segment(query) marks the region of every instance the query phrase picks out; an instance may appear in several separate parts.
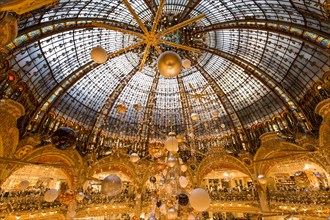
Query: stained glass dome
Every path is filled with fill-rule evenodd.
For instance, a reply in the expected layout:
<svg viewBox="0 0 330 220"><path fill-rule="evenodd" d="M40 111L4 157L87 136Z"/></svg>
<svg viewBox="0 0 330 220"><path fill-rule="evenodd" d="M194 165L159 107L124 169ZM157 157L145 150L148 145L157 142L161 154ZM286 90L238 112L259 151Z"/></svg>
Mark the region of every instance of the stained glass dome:
<svg viewBox="0 0 330 220"><path fill-rule="evenodd" d="M118 136L129 139L149 141L163 139L172 130L178 134L200 140L227 135L236 135L241 142L249 142L254 136L248 132L250 128L287 112L293 120L303 124L304 129L310 129L311 124L305 110L301 109L300 102L308 90L314 86L329 69L330 28L327 18L318 1L225 0L221 1L205 0L167 0L163 8L158 29L162 30L201 15L205 17L164 37L167 41L196 48L200 53L189 52L181 48L160 44L160 50L175 50L182 58L192 61L191 67L183 69L179 76L171 79L159 75L155 65L158 55L156 48L151 48L143 69L139 68L146 46L144 44L110 58L103 64L93 63L90 54L92 49L100 46L110 54L114 53L137 43L138 38L127 32L143 34L139 23L122 1L104 0L60 0L58 4L50 7L44 7L23 15L20 19L18 36L15 41L7 45L3 51L10 55L10 65L20 79L26 84L34 98L35 108L29 112L32 120L21 122L32 130L37 126L42 126L49 118L58 119L76 128L86 132L89 143L93 142L93 135ZM159 0L131 0L129 4L145 27L150 30L160 4ZM95 26L93 22L109 25L126 30L127 33ZM125 106L127 110L123 113L117 112L119 104ZM198 114L198 120L192 120L191 114Z"/></svg>

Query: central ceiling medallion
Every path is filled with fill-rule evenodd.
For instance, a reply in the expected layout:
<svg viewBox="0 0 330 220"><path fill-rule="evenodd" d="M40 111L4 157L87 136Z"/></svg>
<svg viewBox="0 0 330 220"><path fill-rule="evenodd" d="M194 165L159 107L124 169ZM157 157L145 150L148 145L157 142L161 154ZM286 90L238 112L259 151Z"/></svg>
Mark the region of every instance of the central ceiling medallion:
<svg viewBox="0 0 330 220"><path fill-rule="evenodd" d="M111 25L97 22L92 22L93 26L121 32L125 34L129 34L140 39L141 40L118 51L107 55L107 59L136 49L144 45L145 47L143 55L140 62L140 66L139 70L142 71L148 60L153 54L149 52L152 47L159 57L157 65L160 73L164 76L170 78L176 77L181 72L182 66L181 59L179 55L171 50L175 48L186 51L188 56L191 56L191 53L201 53L200 50L187 45L187 42L194 40L189 34L184 35L183 33L191 33L187 28L197 21L205 17L204 14L182 21L179 18L172 15L163 15L163 10L166 0L161 0L156 14L150 27L146 26L135 12L128 0L123 0L123 2L141 29L142 33ZM163 53L162 49L170 50Z"/></svg>

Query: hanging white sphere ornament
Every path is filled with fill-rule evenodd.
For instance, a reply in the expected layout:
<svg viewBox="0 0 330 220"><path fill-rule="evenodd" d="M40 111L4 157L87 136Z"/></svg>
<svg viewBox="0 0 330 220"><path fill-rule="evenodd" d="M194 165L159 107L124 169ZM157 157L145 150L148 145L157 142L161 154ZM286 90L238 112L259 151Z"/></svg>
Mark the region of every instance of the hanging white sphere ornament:
<svg viewBox="0 0 330 220"><path fill-rule="evenodd" d="M181 164L181 170L182 172L186 172L188 168L184 163L182 166Z"/></svg>
<svg viewBox="0 0 330 220"><path fill-rule="evenodd" d="M20 190L26 190L29 186L29 181L25 180L24 180L20 182L19 187Z"/></svg>
<svg viewBox="0 0 330 220"><path fill-rule="evenodd" d="M186 177L182 176L180 176L179 179L179 183L182 188L186 188L188 184L188 179Z"/></svg>
<svg viewBox="0 0 330 220"><path fill-rule="evenodd" d="M132 153L130 156L130 161L134 163L138 161L140 158L138 154L136 153Z"/></svg>
<svg viewBox="0 0 330 220"><path fill-rule="evenodd" d="M67 214L70 218L74 218L76 214L76 211L72 210L74 211L68 211Z"/></svg>
<svg viewBox="0 0 330 220"><path fill-rule="evenodd" d="M167 160L167 165L172 168L173 167L174 167L177 161L175 157L171 156L169 156Z"/></svg>
<svg viewBox="0 0 330 220"><path fill-rule="evenodd" d="M85 196L83 192L79 192L78 194L77 192L76 199L78 202L83 200Z"/></svg>
<svg viewBox="0 0 330 220"><path fill-rule="evenodd" d="M77 202L73 200L74 201L71 201L68 205L68 211L75 211L77 207Z"/></svg>
<svg viewBox="0 0 330 220"><path fill-rule="evenodd" d="M266 184L267 183L267 179L266 178L263 174L259 174L258 177L258 181L262 184Z"/></svg>
<svg viewBox="0 0 330 220"><path fill-rule="evenodd" d="M108 176L103 179L101 187L102 189L102 193L108 196L113 196L117 195L121 192L122 188L122 182L120 178L116 175L114 174L112 174Z"/></svg>
<svg viewBox="0 0 330 220"><path fill-rule="evenodd" d="M173 187L169 184L167 186L166 184L165 190L167 194L171 195L173 191Z"/></svg>
<svg viewBox="0 0 330 220"><path fill-rule="evenodd" d="M191 115L191 119L194 121L198 120L199 118L198 114L196 113L192 113Z"/></svg>
<svg viewBox="0 0 330 220"><path fill-rule="evenodd" d="M55 189L51 189L47 191L46 192L44 195L44 200L47 202L54 202L57 198L59 194L59 192Z"/></svg>
<svg viewBox="0 0 330 220"><path fill-rule="evenodd" d="M172 208L168 210L167 213L167 219L172 220L177 219L177 211L173 208Z"/></svg>
<svg viewBox="0 0 330 220"><path fill-rule="evenodd" d="M184 59L182 62L182 66L186 69L190 68L191 66L191 61L188 59Z"/></svg>
<svg viewBox="0 0 330 220"><path fill-rule="evenodd" d="M188 217L188 220L195 220L195 216L190 214Z"/></svg>
<svg viewBox="0 0 330 220"><path fill-rule="evenodd" d="M170 152L173 153L179 152L178 151L179 149L178 145L178 141L175 136L175 133L171 132L170 131L169 136L166 140L164 144L166 149Z"/></svg>
<svg viewBox="0 0 330 220"><path fill-rule="evenodd" d="M162 204L159 209L161 210L159 211L163 214L166 214L167 213L167 209L166 204Z"/></svg>
<svg viewBox="0 0 330 220"><path fill-rule="evenodd" d="M166 51L160 55L157 62L157 66L160 73L162 75L165 77L169 78L173 78L177 76L181 72L182 66L182 62L180 56L176 53L172 51Z"/></svg>
<svg viewBox="0 0 330 220"><path fill-rule="evenodd" d="M203 189L199 188L192 190L189 198L190 204L196 211L202 212L206 210L207 210L210 205L211 200L209 195L207 191Z"/></svg>
<svg viewBox="0 0 330 220"><path fill-rule="evenodd" d="M106 51L101 47L97 47L93 48L91 52L91 56L92 60L96 63L101 64L106 62L108 58L108 55Z"/></svg>

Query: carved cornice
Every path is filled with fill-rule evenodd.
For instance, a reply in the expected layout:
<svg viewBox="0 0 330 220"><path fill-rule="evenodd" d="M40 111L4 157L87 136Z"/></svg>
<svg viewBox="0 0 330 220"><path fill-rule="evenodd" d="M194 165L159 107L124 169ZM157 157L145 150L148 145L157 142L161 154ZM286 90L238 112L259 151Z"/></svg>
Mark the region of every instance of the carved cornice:
<svg viewBox="0 0 330 220"><path fill-rule="evenodd" d="M262 142L262 144L266 143L270 141L279 141L279 136L278 138L277 132L270 132L266 133L260 136L259 138Z"/></svg>
<svg viewBox="0 0 330 220"><path fill-rule="evenodd" d="M329 120L330 118L330 99L327 99L323 101L318 104L315 110L315 114L316 113L321 116L322 116L324 120Z"/></svg>
<svg viewBox="0 0 330 220"><path fill-rule="evenodd" d="M4 99L0 100L0 110L8 112L8 113L16 119L20 118L21 116L25 115L25 110L23 106L17 102L14 101L9 99Z"/></svg>
<svg viewBox="0 0 330 220"><path fill-rule="evenodd" d="M58 3L58 0L13 0L9 1L4 2L6 3L1 3L0 1L0 11L13 11L17 13L18 14L23 14L36 9L44 6Z"/></svg>

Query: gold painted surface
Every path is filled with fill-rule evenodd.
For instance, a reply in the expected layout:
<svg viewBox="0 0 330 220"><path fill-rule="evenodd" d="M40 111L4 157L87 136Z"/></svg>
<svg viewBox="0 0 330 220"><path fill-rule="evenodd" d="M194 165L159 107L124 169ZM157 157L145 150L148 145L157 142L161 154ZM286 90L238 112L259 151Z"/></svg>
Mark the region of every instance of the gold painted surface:
<svg viewBox="0 0 330 220"><path fill-rule="evenodd" d="M6 3L0 3L0 11L13 11L20 15L36 9L41 7L49 5L58 3L60 1L58 0L12 0Z"/></svg>

